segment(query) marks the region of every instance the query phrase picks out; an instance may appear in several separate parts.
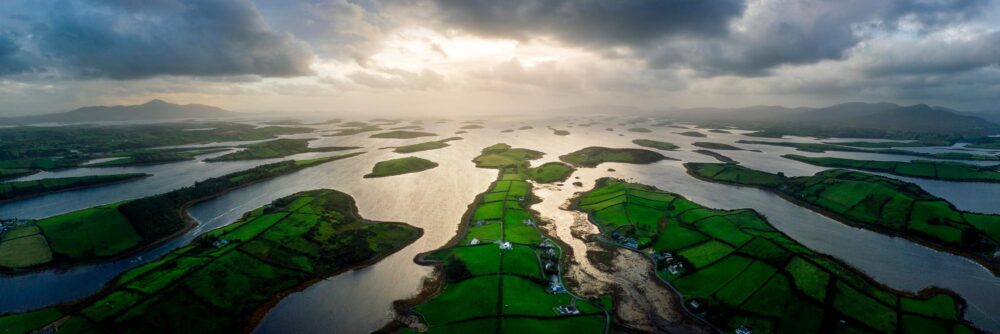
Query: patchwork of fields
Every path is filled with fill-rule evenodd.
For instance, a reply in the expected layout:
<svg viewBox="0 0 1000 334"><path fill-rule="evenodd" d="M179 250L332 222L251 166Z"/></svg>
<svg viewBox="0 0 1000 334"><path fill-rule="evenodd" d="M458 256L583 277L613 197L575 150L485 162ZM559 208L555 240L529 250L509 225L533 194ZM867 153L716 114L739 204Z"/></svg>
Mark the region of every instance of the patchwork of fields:
<svg viewBox="0 0 1000 334"><path fill-rule="evenodd" d="M252 211L239 221L201 236L190 245L180 248L154 261L122 273L101 293L79 304L0 317L0 328L18 333L47 328L58 328L58 333L150 332L175 333L214 333L239 331L254 323L251 318L279 294L317 279L368 263L397 250L420 236L420 230L405 224L367 221L358 216L353 199L346 194L331 190L314 190L279 199L267 206Z"/></svg>
<svg viewBox="0 0 1000 334"><path fill-rule="evenodd" d="M673 286L682 295L688 310L728 333L742 328L757 333L812 333L827 330L852 333L880 332L973 333L961 319L961 304L954 296L941 293L928 293L922 296L905 295L882 287L837 260L810 250L775 229L755 211L747 209L729 211L709 209L675 194L642 185L607 178L599 181L597 187L581 196L577 204L579 209L588 213L604 236L623 246L646 253L657 265L657 275Z"/></svg>
<svg viewBox="0 0 1000 334"><path fill-rule="evenodd" d="M536 226L538 219L526 208L532 197L531 184L527 182L528 161L541 156L526 150L512 149L506 145L496 145L485 149L476 161L481 167L502 169L500 176L472 207L456 244L424 255L423 260L440 264L444 272L445 281L438 294L408 310L419 317L429 333L483 333L487 332L530 333L543 331L549 333L604 333L607 325L606 310L611 307L609 297L598 300L585 300L572 295L562 285L560 269L561 250L556 243L543 236ZM418 329L408 328L402 332L415 333Z"/></svg>

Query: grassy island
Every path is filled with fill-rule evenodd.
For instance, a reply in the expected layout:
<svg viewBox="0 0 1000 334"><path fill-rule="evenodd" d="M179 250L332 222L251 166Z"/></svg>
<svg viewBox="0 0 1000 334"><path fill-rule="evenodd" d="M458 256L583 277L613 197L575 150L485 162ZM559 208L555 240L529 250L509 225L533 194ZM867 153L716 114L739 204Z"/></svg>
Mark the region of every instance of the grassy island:
<svg viewBox="0 0 1000 334"><path fill-rule="evenodd" d="M417 131L395 130L397 131L392 131L374 134L370 136L370 138L389 139L411 139L415 138L424 137L437 136L437 134L426 132Z"/></svg>
<svg viewBox="0 0 1000 334"><path fill-rule="evenodd" d="M626 130L630 132L645 133L649 133L653 131L649 129L641 127L633 127L635 128L630 128Z"/></svg>
<svg viewBox="0 0 1000 334"><path fill-rule="evenodd" d="M38 170L26 169L6 169L0 168L0 181L27 176L39 172Z"/></svg>
<svg viewBox="0 0 1000 334"><path fill-rule="evenodd" d="M980 166L954 162L916 160L909 162L858 160L828 157L810 157L798 155L782 155L785 158L823 167L858 169L862 170L886 173L903 176L953 181L982 182L1000 182L1000 173L997 166Z"/></svg>
<svg viewBox="0 0 1000 334"><path fill-rule="evenodd" d="M394 150L394 152L399 153L411 153L430 150L438 149L448 147L450 146L449 141L460 140L464 138L458 137L451 137L446 139L435 141L426 142L415 144L397 147Z"/></svg>
<svg viewBox="0 0 1000 334"><path fill-rule="evenodd" d="M536 168L532 168L527 171L527 177L530 179L540 183L548 183L565 181L575 170L572 166L559 162L548 162Z"/></svg>
<svg viewBox="0 0 1000 334"><path fill-rule="evenodd" d="M392 176L419 172L437 167L439 164L429 160L417 157L405 157L401 158L383 161L376 163L371 173L364 175L364 178L374 178Z"/></svg>
<svg viewBox="0 0 1000 334"><path fill-rule="evenodd" d="M912 156L935 159L956 160L991 161L1000 161L1000 157L993 155L959 152L926 153L899 149L868 149L824 143L806 143L738 140L737 143L744 144L767 145L776 146L791 147L803 152L818 153L824 153L828 151L854 152L884 154Z"/></svg>
<svg viewBox="0 0 1000 334"><path fill-rule="evenodd" d="M667 159L671 159L666 157L659 153L643 149L620 148L592 147L588 147L559 157L563 161L577 167L595 167L602 163L609 162L631 163L638 164L648 164Z"/></svg>
<svg viewBox="0 0 1000 334"><path fill-rule="evenodd" d="M759 131L742 134L745 136L761 138L770 138L779 139L784 137L784 134L780 132L770 131Z"/></svg>
<svg viewBox="0 0 1000 334"><path fill-rule="evenodd" d="M0 202L27 197L43 195L56 192L65 191L82 188L93 187L135 180L146 177L151 176L151 174L138 173L129 173L127 174L96 175L76 177L51 178L27 181L19 181L0 183Z"/></svg>
<svg viewBox="0 0 1000 334"><path fill-rule="evenodd" d="M214 148L188 149L152 149L120 154L118 159L111 160L85 165L88 167L115 167L156 164L183 161L194 160L197 156L207 154L225 151L229 148L212 147Z"/></svg>
<svg viewBox="0 0 1000 334"><path fill-rule="evenodd" d="M726 211L706 208L679 195L643 185L606 178L598 181L597 186L576 200L575 207L586 212L608 242L646 254L655 264L658 278L674 287L683 297L684 305L690 312L711 323L725 333L732 333L742 329L755 333L816 333L820 332L851 333L883 332L974 333L968 324L962 321L962 301L952 294L926 291L917 296L890 290L833 258L808 249L771 226L763 216L750 209Z"/></svg>
<svg viewBox="0 0 1000 334"><path fill-rule="evenodd" d="M839 169L824 171L811 176L790 178L730 164L687 163L686 166L690 174L705 180L758 187L776 192L797 203L851 225L894 234L938 248L955 252L978 260L997 273L1000 266L994 255L1000 244L1000 215L989 215L960 211L948 202L930 194L914 184L875 175Z"/></svg>
<svg viewBox="0 0 1000 334"><path fill-rule="evenodd" d="M396 324L402 333L447 333L565 333L570 334L605 333L609 298L599 301L582 299L567 291L563 286L559 271L563 255L559 245L545 237L537 228L539 219L527 209L532 200L531 183L527 182L530 161L542 156L534 151L498 144L485 149L475 161L478 167L499 169L498 178L487 191L479 196L463 219L459 234L446 247L418 256L418 263L435 265L443 274L441 280L425 287L426 291L415 299L397 303L399 313L412 316L408 322Z"/></svg>
<svg viewBox="0 0 1000 334"><path fill-rule="evenodd" d="M335 136L345 136L354 135L367 132L381 131L383 129L381 127L374 125L369 125L365 123L361 122L350 122L341 124L342 128L324 136L330 137Z"/></svg>
<svg viewBox="0 0 1000 334"><path fill-rule="evenodd" d="M231 190L328 162L358 155L364 152L339 156L297 161L286 161L259 166L250 169L200 181L191 186L158 195L81 210L38 220L21 221L4 224L5 231L0 236L0 270L7 271L44 266L62 266L125 255L168 239L195 225L183 211L192 204L216 197Z"/></svg>
<svg viewBox="0 0 1000 334"><path fill-rule="evenodd" d="M459 128L462 129L466 130L475 129L480 129L484 128L484 126L476 124L469 124L461 127Z"/></svg>
<svg viewBox="0 0 1000 334"><path fill-rule="evenodd" d="M679 148L679 147L671 143L660 141L645 139L636 139L631 142L640 146L653 148L661 150L675 150Z"/></svg>
<svg viewBox="0 0 1000 334"><path fill-rule="evenodd" d="M223 161L266 159L283 157L296 154L314 152L330 152L356 149L360 147L319 147L313 148L309 147L309 142L314 139L289 139L285 138L240 146L246 149L236 152L205 160L210 162Z"/></svg>
<svg viewBox="0 0 1000 334"><path fill-rule="evenodd" d="M681 132L677 133L677 134L690 137L703 138L708 136L700 132L694 131L684 131L686 132Z"/></svg>
<svg viewBox="0 0 1000 334"><path fill-rule="evenodd" d="M731 132L729 131L724 130L720 129L711 129L707 132L722 134L731 134Z"/></svg>
<svg viewBox="0 0 1000 334"><path fill-rule="evenodd" d="M741 148L727 144L710 142L695 142L691 145L698 147L707 149L722 150L742 150Z"/></svg>
<svg viewBox="0 0 1000 334"><path fill-rule="evenodd" d="M359 216L354 201L349 195L332 190L315 190L295 194L275 201L269 205L249 212L239 221L201 236L193 242L151 262L122 273L101 292L80 303L0 317L0 327L18 333L51 330L69 334L78 333L153 332L160 333L234 333L252 328L265 312L288 292L300 290L323 278L372 263L412 242L422 234L421 230L405 224L367 221Z"/></svg>
<svg viewBox="0 0 1000 334"><path fill-rule="evenodd" d="M693 152L705 155L712 157L721 162L726 163L738 163L737 161L731 158L720 153L708 150L702 149L696 149L698 150L693 150Z"/></svg>
<svg viewBox="0 0 1000 334"><path fill-rule="evenodd" d="M551 127L548 128L551 130L552 130L554 135L561 136L566 136L571 134L570 132L566 130L558 129Z"/></svg>

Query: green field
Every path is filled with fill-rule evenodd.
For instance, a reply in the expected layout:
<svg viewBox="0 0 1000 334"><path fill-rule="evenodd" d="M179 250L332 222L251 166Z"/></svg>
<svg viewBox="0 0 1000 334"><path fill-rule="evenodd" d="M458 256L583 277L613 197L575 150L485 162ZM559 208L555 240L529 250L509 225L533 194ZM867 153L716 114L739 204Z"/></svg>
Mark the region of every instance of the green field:
<svg viewBox="0 0 1000 334"><path fill-rule="evenodd" d="M899 149L866 149L848 146L839 145L828 143L806 143L740 140L736 143L743 144L764 145L790 147L794 148L799 151L815 153L823 153L827 151L855 152L885 154L911 156L934 159L955 160L990 161L1000 161L1000 156L985 154L981 154L961 152L950 152L928 153Z"/></svg>
<svg viewBox="0 0 1000 334"><path fill-rule="evenodd" d="M538 167L530 169L527 173L530 179L540 183L548 183L565 181L575 170L573 167L563 163L557 162L549 162Z"/></svg>
<svg viewBox="0 0 1000 334"><path fill-rule="evenodd" d="M682 132L676 133L685 136L691 137L702 138L706 137L708 136L704 134L696 131L685 131L687 132Z"/></svg>
<svg viewBox="0 0 1000 334"><path fill-rule="evenodd" d="M437 136L437 134L427 132L413 131L399 130L395 130L397 131L392 131L374 134L370 136L370 138L391 139L411 139L415 138L424 137Z"/></svg>
<svg viewBox="0 0 1000 334"><path fill-rule="evenodd" d="M827 170L811 176L790 178L729 164L702 164L690 163L685 165L690 173L706 180L744 185L757 186L783 194L811 208L830 213L839 220L852 225L899 234L904 237L918 239L946 249L958 250L982 259L989 259L1000 247L1000 215L989 215L960 211L943 199L934 196L914 184L880 176L840 169Z"/></svg>
<svg viewBox="0 0 1000 334"><path fill-rule="evenodd" d="M648 253L655 261L659 278L669 283L683 295L686 309L730 334L742 327L756 333L813 333L828 330L839 333L912 332L909 328L918 323L928 327L967 332L970 325L961 320L961 301L955 296L940 293L915 296L882 288L866 276L827 256L811 251L772 227L764 217L749 209L733 210L716 210L703 207L680 196L643 185L606 178L599 180L595 189L581 195L575 202L576 208L587 213L608 240Z"/></svg>
<svg viewBox="0 0 1000 334"><path fill-rule="evenodd" d="M314 139L293 139L283 138L259 143L249 144L241 146L244 150L205 160L210 162L221 161L247 160L260 159L278 158L296 154L314 152L329 152L356 149L360 147L319 147L313 148L309 147L309 141Z"/></svg>
<svg viewBox="0 0 1000 334"><path fill-rule="evenodd" d="M42 195L56 192L89 187L93 187L138 179L150 176L152 174L133 173L128 174L96 175L88 176L57 178L53 178L25 181L17 181L0 183L0 201L5 201L19 198Z"/></svg>
<svg viewBox="0 0 1000 334"><path fill-rule="evenodd" d="M328 162L358 155L362 152L339 156L295 161L286 161L259 166L246 170L198 182L194 185L166 193L124 202L95 207L28 222L26 226L38 227L40 238L8 243L8 234L19 233L17 229L6 232L0 245L0 269L8 270L57 263L68 264L114 256L169 238L191 224L180 213L181 208L193 201L199 201L214 197L224 192ZM42 251L42 245L48 252Z"/></svg>
<svg viewBox="0 0 1000 334"><path fill-rule="evenodd" d="M447 143L450 141L459 140L463 139L460 137L452 137L446 139L435 141L426 142L415 144L397 147L394 150L395 153L411 153L448 147L451 146Z"/></svg>
<svg viewBox="0 0 1000 334"><path fill-rule="evenodd" d="M903 176L953 181L982 182L1000 182L1000 166L980 166L954 162L916 160L909 162L883 161L858 160L828 157L810 157L798 155L783 155L782 157L818 166L836 168L846 168L886 173Z"/></svg>
<svg viewBox="0 0 1000 334"><path fill-rule="evenodd" d="M185 333L220 333L237 332L256 321L252 316L281 293L345 270L358 267L398 250L420 236L421 230L405 224L367 221L359 216L353 199L348 195L332 190L315 190L295 194L275 201L269 206L255 210L229 226L206 233L185 247L179 248L158 260L145 264L119 275L109 288L84 302L0 317L0 328L13 330L18 333L33 331L50 325L60 333L105 333L128 332Z"/></svg>
<svg viewBox="0 0 1000 334"><path fill-rule="evenodd" d="M475 160L480 167L501 169L498 179L470 208L469 220L461 223L467 225L459 243L423 255L422 260L435 262L443 270L444 284L440 292L428 298L420 300L416 306L402 311L418 316L421 322L428 325L428 333L472 333L495 332L512 333L544 331L554 333L605 333L605 312L600 303L577 298L563 290L548 292L553 276L561 287L558 275L561 251L554 242L548 241L536 227L538 219L526 209L531 197L531 184L525 181L535 175L549 173L541 168L531 168L528 162L541 156L538 152L498 144L487 148ZM555 308L576 303L580 313L575 315L561 314ZM501 243L510 243L510 249L501 248ZM413 333L412 329L403 329L403 333Z"/></svg>
<svg viewBox="0 0 1000 334"><path fill-rule="evenodd" d="M727 144L710 142L695 142L691 145L698 147L707 149L724 150L742 150L741 148Z"/></svg>
<svg viewBox="0 0 1000 334"><path fill-rule="evenodd" d="M637 139L632 141L636 145L658 149L663 150L675 150L679 147L671 143L653 140L645 139Z"/></svg>
<svg viewBox="0 0 1000 334"><path fill-rule="evenodd" d="M374 178L391 176L419 172L437 167L439 165L432 161L416 157L406 157L402 158L394 159L379 162L375 164L371 173L364 175L365 178Z"/></svg>
<svg viewBox="0 0 1000 334"><path fill-rule="evenodd" d="M594 147L589 147L564 155L560 156L559 159L576 167L595 167L602 163L611 162L643 164L648 164L663 160L668 158L659 153L643 149Z"/></svg>

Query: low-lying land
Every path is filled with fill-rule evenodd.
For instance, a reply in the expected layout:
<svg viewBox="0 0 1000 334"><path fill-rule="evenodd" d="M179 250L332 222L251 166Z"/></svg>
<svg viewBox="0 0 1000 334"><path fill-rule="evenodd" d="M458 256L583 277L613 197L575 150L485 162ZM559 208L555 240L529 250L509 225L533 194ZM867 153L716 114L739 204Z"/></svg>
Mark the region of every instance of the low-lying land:
<svg viewBox="0 0 1000 334"><path fill-rule="evenodd" d="M631 132L644 133L649 133L653 131L647 128L637 127L633 127L635 128L632 128L626 129Z"/></svg>
<svg viewBox="0 0 1000 334"><path fill-rule="evenodd" d="M642 164L648 164L667 159L674 160L656 152L643 149L594 147L589 147L564 155L560 156L559 159L572 165L578 167L595 167L602 163L611 162Z"/></svg>
<svg viewBox="0 0 1000 334"><path fill-rule="evenodd" d="M25 169L6 169L0 168L0 181L4 181L4 180L22 177L34 174L40 171L39 170Z"/></svg>
<svg viewBox="0 0 1000 334"><path fill-rule="evenodd" d="M379 162L375 164L371 173L364 175L364 178L374 178L391 176L419 172L437 167L439 164L429 160L417 157L406 157L402 158L394 159Z"/></svg>
<svg viewBox="0 0 1000 334"><path fill-rule="evenodd" d="M686 309L727 333L816 333L820 332L851 333L881 332L973 333L971 326L962 320L962 301L952 294L926 291L918 296L887 289L837 260L806 248L774 228L761 215L750 209L725 211L706 208L681 196L643 185L606 178L598 181L597 186L576 200L575 206L586 213L609 242L644 253L656 264L657 276L674 287L682 295Z"/></svg>
<svg viewBox="0 0 1000 334"><path fill-rule="evenodd" d="M745 136L761 138L770 138L779 139L784 137L784 133L778 132L763 130L765 131L759 131L742 134Z"/></svg>
<svg viewBox="0 0 1000 334"><path fill-rule="evenodd" d="M367 221L359 216L354 201L349 195L332 190L315 190L291 195L248 213L239 221L201 236L193 242L154 261L122 273L103 291L80 303L0 317L0 327L15 333L24 333L33 331L67 333L141 332L172 333L231 333L250 330L266 311L288 292L301 289L323 278L372 263L414 241L422 234L421 230L405 224Z"/></svg>
<svg viewBox="0 0 1000 334"><path fill-rule="evenodd" d="M395 130L397 131L392 131L374 134L370 136L370 138L389 139L411 139L415 138L424 137L437 136L437 134L426 132L417 131Z"/></svg>
<svg viewBox="0 0 1000 334"><path fill-rule="evenodd" d="M696 149L698 150L693 150L693 152L705 155L712 157L721 162L726 163L738 163L737 161L731 158L720 153L708 150L702 149Z"/></svg>
<svg viewBox="0 0 1000 334"><path fill-rule="evenodd" d="M707 132L722 134L731 134L731 132L729 131L724 130L720 129L711 129Z"/></svg>
<svg viewBox="0 0 1000 334"><path fill-rule="evenodd" d="M114 159L92 164L87 164L86 167L115 167L156 164L183 161L194 160L197 156L207 154L220 152L228 150L229 148L212 147L214 148L188 149L152 149L126 153L117 155L121 157Z"/></svg>
<svg viewBox="0 0 1000 334"><path fill-rule="evenodd" d="M566 136L571 134L569 131L565 130L558 129L551 127L548 128L551 130L552 130L554 135L562 136Z"/></svg>
<svg viewBox="0 0 1000 334"><path fill-rule="evenodd" d="M839 169L824 171L811 176L790 178L730 164L687 163L686 166L690 174L705 180L742 185L754 186L776 192L791 200L851 225L899 235L941 249L949 250L978 260L996 272L1000 272L1000 262L996 257L1000 240L1000 215L989 215L960 211L948 202L930 194L914 184L875 175Z"/></svg>
<svg viewBox="0 0 1000 334"><path fill-rule="evenodd" d="M459 140L463 139L460 137L453 137L445 139L436 141L425 142L409 145L402 146L394 148L394 152L399 153L411 153L448 147L451 146L447 143L450 141Z"/></svg>
<svg viewBox="0 0 1000 334"><path fill-rule="evenodd" d="M736 143L745 144L765 145L791 147L799 151L815 153L824 153L828 151L855 152L883 154L913 156L927 158L949 160L997 161L1000 161L1000 157L993 155L959 152L950 152L930 153L920 152L898 149L865 149L853 147L830 144L784 142L762 141L752 141L740 140Z"/></svg>
<svg viewBox="0 0 1000 334"><path fill-rule="evenodd" d="M354 135L367 132L380 131L383 129L378 126L372 125L368 125L362 122L350 122L348 123L344 123L340 125L342 128L325 135L323 135L327 137L340 136L345 136Z"/></svg>
<svg viewBox="0 0 1000 334"><path fill-rule="evenodd" d="M8 271L45 266L66 266L106 258L121 256L137 251L173 237L195 224L183 211L194 203L213 198L231 190L328 162L358 155L364 152L309 160L286 161L264 165L198 182L193 185L163 194L81 210L38 220L21 220L14 222L4 222L5 231L0 242L0 270Z"/></svg>
<svg viewBox="0 0 1000 334"><path fill-rule="evenodd" d="M710 142L695 142L691 145L698 147L707 149L722 150L743 150L741 148L727 144Z"/></svg>
<svg viewBox="0 0 1000 334"><path fill-rule="evenodd" d="M610 299L586 300L569 293L563 286L560 274L562 252L558 245L547 238L537 228L538 218L527 208L532 199L531 184L527 182L528 161L542 156L525 149L513 149L502 143L485 149L475 161L479 167L500 169L499 177L487 191L479 196L463 219L461 231L446 247L420 255L418 262L437 266L443 277L415 300L397 303L398 312L408 316L396 324L402 333L565 333L570 334L605 333Z"/></svg>
<svg viewBox="0 0 1000 334"><path fill-rule="evenodd" d="M475 129L480 129L484 128L484 126L476 124L469 124L461 127L459 128L462 129L466 130Z"/></svg>
<svg viewBox="0 0 1000 334"><path fill-rule="evenodd" d="M98 175L75 177L55 178L51 178L27 181L19 181L0 183L0 202L26 197L43 195L57 192L89 187L93 187L134 180L150 176L152 174L136 173L131 173L127 174Z"/></svg>
<svg viewBox="0 0 1000 334"><path fill-rule="evenodd" d="M640 146L653 148L661 150L675 150L679 148L679 147L671 143L660 141L645 139L636 139L631 142Z"/></svg>
<svg viewBox="0 0 1000 334"><path fill-rule="evenodd" d="M997 166L980 166L954 162L917 160L907 162L859 160L829 157L810 157L798 155L782 155L785 158L823 167L858 169L862 170L886 173L903 176L953 181L982 182L1000 182L1000 173Z"/></svg>
<svg viewBox="0 0 1000 334"><path fill-rule="evenodd" d="M358 147L309 147L309 142L314 139L294 139L284 138L258 143L243 145L244 150L205 160L210 162L225 161L263 159L278 158L296 154L315 152L330 152L347 150L360 148Z"/></svg>
<svg viewBox="0 0 1000 334"><path fill-rule="evenodd" d="M575 170L572 166L559 162L549 162L538 167L529 169L526 173L528 178L540 183L564 182Z"/></svg>
<svg viewBox="0 0 1000 334"><path fill-rule="evenodd" d="M708 136L700 132L694 131L687 131L685 132L680 132L676 134L691 137L703 138Z"/></svg>

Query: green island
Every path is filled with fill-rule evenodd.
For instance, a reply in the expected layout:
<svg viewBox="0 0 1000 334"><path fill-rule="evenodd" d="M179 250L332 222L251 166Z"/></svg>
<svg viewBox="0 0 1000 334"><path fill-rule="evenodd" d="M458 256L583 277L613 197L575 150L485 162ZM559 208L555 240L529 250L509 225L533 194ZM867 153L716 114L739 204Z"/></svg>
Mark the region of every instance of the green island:
<svg viewBox="0 0 1000 334"><path fill-rule="evenodd" d="M559 269L563 252L559 245L542 234L537 227L539 220L535 214L527 209L533 199L531 183L527 182L530 161L542 157L540 152L498 144L484 149L474 161L479 168L499 169L498 177L485 192L479 195L463 218L459 232L445 247L418 256L418 263L436 266L441 274L439 279L425 285L425 291L413 299L396 303L397 313L405 316L386 327L402 333L546 333L569 334L604 333L608 325L608 310L611 306L610 296L592 300L578 298L563 287Z"/></svg>
<svg viewBox="0 0 1000 334"><path fill-rule="evenodd" d="M424 137L437 136L437 134L426 132L417 131L395 130L397 131L392 131L374 134L370 136L370 138L391 139L411 139L415 138Z"/></svg>
<svg viewBox="0 0 1000 334"><path fill-rule="evenodd" d="M566 130L558 129L551 127L548 128L551 130L552 130L554 135L561 136L566 136L571 134L570 132Z"/></svg>
<svg viewBox="0 0 1000 334"><path fill-rule="evenodd" d="M372 172L363 176L365 178L374 178L392 176L419 172L437 167L439 164L429 160L417 157L406 157L402 158L388 160L377 162L374 166Z"/></svg>
<svg viewBox="0 0 1000 334"><path fill-rule="evenodd" d="M720 129L711 129L707 132L722 134L731 134L731 132L729 131L724 130Z"/></svg>
<svg viewBox="0 0 1000 334"><path fill-rule="evenodd" d="M462 129L466 130L475 129L480 129L484 128L484 126L476 124L469 124L461 127L459 128Z"/></svg>
<svg viewBox="0 0 1000 334"><path fill-rule="evenodd" d="M526 173L527 178L540 183L564 182L575 170L572 166L559 162L549 162L535 168L528 169Z"/></svg>
<svg viewBox="0 0 1000 334"><path fill-rule="evenodd" d="M743 134L744 136L762 138L770 138L779 139L784 137L784 133L773 131L764 130L762 131L758 131L746 133Z"/></svg>
<svg viewBox="0 0 1000 334"><path fill-rule="evenodd" d="M865 149L853 147L822 143L806 143L740 140L736 143L743 144L765 145L791 147L803 152L818 153L823 153L829 151L853 152L898 155L912 156L935 159L954 160L995 161L1000 161L1000 157L993 155L980 154L961 152L950 152L928 153L897 149Z"/></svg>
<svg viewBox="0 0 1000 334"><path fill-rule="evenodd" d="M398 153L411 153L430 150L438 149L448 147L450 146L449 141L462 140L462 137L452 137L441 140L419 143L415 144L396 147L393 152Z"/></svg>
<svg viewBox="0 0 1000 334"><path fill-rule="evenodd" d="M674 160L656 152L643 149L594 147L589 147L561 156L558 159L577 167L595 167L602 163L611 162L643 164L648 164L664 160Z"/></svg>
<svg viewBox="0 0 1000 334"><path fill-rule="evenodd" d="M422 230L402 223L368 221L359 216L353 198L346 194L332 190L314 190L294 194L247 213L238 221L200 236L190 244L175 250L158 259L125 272L113 279L104 290L82 302L0 317L0 327L15 333L39 332L78 333L231 333L251 330L268 310L287 293L300 290L324 278L373 263L411 243L422 235Z"/></svg>
<svg viewBox="0 0 1000 334"><path fill-rule="evenodd" d="M633 127L635 128L630 128L626 130L630 132L645 133L649 133L653 131L649 129L641 127Z"/></svg>
<svg viewBox="0 0 1000 334"><path fill-rule="evenodd" d="M338 136L345 136L354 135L367 132L381 131L383 129L376 125L370 125L366 123L362 122L347 122L339 125L341 128L323 136L329 137Z"/></svg>
<svg viewBox="0 0 1000 334"><path fill-rule="evenodd" d="M276 136L311 132L315 129L300 127L279 127L273 126L259 127L247 124L217 122L213 123L173 123L117 125L81 125L48 127L22 126L0 129L0 171L13 170L23 175L24 171L51 170L77 167L93 159L119 157L133 159L120 162L128 164L151 162L190 160L191 156L179 156L150 149L155 147L199 144L217 142L248 141L272 139ZM206 149L169 149L165 151L203 151ZM0 172L5 175L11 172Z"/></svg>
<svg viewBox="0 0 1000 334"><path fill-rule="evenodd" d="M850 142L823 142L826 144L864 148L882 148L905 147L917 147L940 146L950 146L950 143L946 142L933 142L915 141L911 142L889 141L876 142L864 141L852 141Z"/></svg>
<svg viewBox="0 0 1000 334"><path fill-rule="evenodd" d="M903 176L941 180L975 182L1000 182L1000 174L997 170L998 166L980 166L956 162L940 161L915 160L908 162L859 160L829 157L810 157L798 155L783 155L782 157L818 166L837 168L846 168L886 173Z"/></svg>
<svg viewBox="0 0 1000 334"><path fill-rule="evenodd" d="M517 129L519 130L529 130L533 129L533 126L522 126Z"/></svg>
<svg viewBox="0 0 1000 334"><path fill-rule="evenodd" d="M975 259L996 273L1000 271L1000 263L995 255L1000 244L1000 216L960 211L950 203L928 193L915 184L875 175L840 169L827 170L811 176L789 178L779 174L772 174L731 164L685 163L690 174L703 180L757 187L775 192L798 204L829 216L850 225L898 235L936 248L950 251Z"/></svg>
<svg viewBox="0 0 1000 334"><path fill-rule="evenodd" d="M974 333L975 329L962 320L963 301L951 292L927 290L915 295L889 289L833 258L806 248L770 225L765 218L752 209L720 210L707 208L678 195L644 185L608 178L598 180L597 186L574 201L577 209L587 213L607 242L645 254L655 264L658 278L668 283L681 295L684 306L689 312L708 322L724 333Z"/></svg>
<svg viewBox="0 0 1000 334"><path fill-rule="evenodd" d="M235 189L328 162L362 154L362 152L345 155L307 160L277 162L197 182L192 186L157 195L85 209L37 220L20 220L0 221L3 231L0 237L0 270L15 272L47 266L67 266L84 262L123 256L154 245L178 235L196 224L185 213L186 209L195 203L210 199Z"/></svg>
<svg viewBox="0 0 1000 334"><path fill-rule="evenodd" d="M637 139L632 141L632 143L640 146L653 148L661 150L665 150L669 151L671 150L675 150L679 148L678 146L671 143L666 142L647 139Z"/></svg>
<svg viewBox="0 0 1000 334"><path fill-rule="evenodd" d="M39 170L27 169L13 168L15 169L8 169L0 168L0 181L22 177L34 174L39 172Z"/></svg>
<svg viewBox="0 0 1000 334"><path fill-rule="evenodd" d="M63 191L85 188L124 182L152 176L151 174L139 173L129 173L125 174L95 175L75 177L53 178L42 179L26 181L16 181L0 183L0 202L12 200L27 197L38 196Z"/></svg>
<svg viewBox="0 0 1000 334"><path fill-rule="evenodd" d="M694 131L684 131L686 132L681 132L677 133L677 134L690 137L703 138L708 136L700 132Z"/></svg>
<svg viewBox="0 0 1000 334"><path fill-rule="evenodd" d="M296 154L315 152L330 152L357 149L361 147L317 147L313 148L309 147L309 142L315 139L295 139L284 138L274 140L244 145L239 146L245 150L243 150L204 160L209 162L230 161L278 158Z"/></svg>
<svg viewBox="0 0 1000 334"><path fill-rule="evenodd" d="M84 165L87 167L115 167L156 164L183 161L194 160L197 156L207 154L220 152L228 150L228 148L213 147L211 148L189 149L152 149L126 153L121 154L119 158L92 164Z"/></svg>
<svg viewBox="0 0 1000 334"><path fill-rule="evenodd" d="M423 129L421 125L411 125L407 126L402 126L398 127L390 128L390 130L421 130Z"/></svg>
<svg viewBox="0 0 1000 334"><path fill-rule="evenodd" d="M731 163L735 164L739 162L731 158L720 153L704 149L696 149L698 150L693 150L693 152L705 155L712 157L721 162L726 163Z"/></svg>
<svg viewBox="0 0 1000 334"><path fill-rule="evenodd" d="M707 149L722 150L744 150L738 147L722 143L706 142L695 142L691 145L698 147Z"/></svg>

